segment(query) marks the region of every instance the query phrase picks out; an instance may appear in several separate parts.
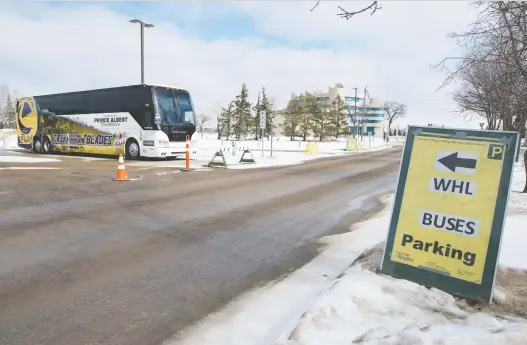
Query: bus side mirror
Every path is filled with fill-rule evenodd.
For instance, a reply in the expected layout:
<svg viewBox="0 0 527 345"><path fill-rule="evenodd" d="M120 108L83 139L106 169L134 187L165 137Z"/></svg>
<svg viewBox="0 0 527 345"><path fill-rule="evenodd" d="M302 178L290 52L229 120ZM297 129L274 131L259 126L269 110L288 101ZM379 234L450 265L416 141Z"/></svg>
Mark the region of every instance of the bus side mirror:
<svg viewBox="0 0 527 345"><path fill-rule="evenodd" d="M162 121L161 117L159 113L156 113L154 119L154 124L159 128L157 129L161 129L160 126Z"/></svg>

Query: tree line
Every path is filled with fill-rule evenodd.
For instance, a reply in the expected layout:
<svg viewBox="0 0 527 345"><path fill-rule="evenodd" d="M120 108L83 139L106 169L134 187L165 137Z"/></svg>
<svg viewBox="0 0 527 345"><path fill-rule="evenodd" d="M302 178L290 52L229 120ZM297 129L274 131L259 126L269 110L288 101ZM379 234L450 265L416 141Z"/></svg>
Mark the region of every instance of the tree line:
<svg viewBox="0 0 527 345"><path fill-rule="evenodd" d="M359 123L359 119L367 122L368 119L380 119L366 109L358 104L356 108L349 107L346 101L339 95L330 102L319 101L315 95L309 92L303 92L298 95L292 94L285 109L280 112L283 117L283 122L280 126L281 133L293 140L301 139L306 142L309 137L315 137L321 141L327 138L338 138L344 135L363 133L364 122ZM278 126L275 122L277 114L274 101L269 99L265 87L259 92L256 104L252 104L248 99L249 98L247 85L244 83L240 92L227 106L223 107L217 118L217 125L218 139L224 138L237 140L244 139L261 139L262 135L260 127L260 112L263 111L266 115L266 121L265 128L263 133L264 137L269 137ZM398 102L386 102L382 107L390 134L393 121L406 116L407 106ZM361 133L350 132L349 125L356 129Z"/></svg>
<svg viewBox="0 0 527 345"><path fill-rule="evenodd" d="M315 136L321 141L325 138L332 137L336 139L343 135L359 135L363 133L366 123L370 120L380 120L372 112L366 109L366 104L363 103L353 107L348 106L347 102L338 94L330 103L317 101L316 96L308 92L304 92L297 96L292 94L287 106L283 113L284 117L283 134L290 137L291 141L300 138L305 142L308 136ZM391 127L394 121L405 116L407 111L407 105L397 102L386 102L381 108L384 113L384 118L387 122L387 132L392 134ZM350 131L350 126L354 129Z"/></svg>
<svg viewBox="0 0 527 345"><path fill-rule="evenodd" d="M292 140L300 138L305 142L309 136L315 136L321 141L326 137L332 137L337 138L342 135L349 134L348 125L348 121L346 117L346 111L349 111L345 101L339 94L330 104L318 102L313 94L305 92L297 96L293 93L287 105L283 112L284 120L281 132Z"/></svg>
<svg viewBox="0 0 527 345"><path fill-rule="evenodd" d="M262 139L262 131L260 128L260 113L264 112L266 116L266 121L263 133L263 137L269 137L273 132L276 127L274 123L274 101L269 98L264 86L258 94L256 103L252 104L249 100L249 92L246 84L244 83L239 94L234 99L230 101L226 107L222 107L221 111L217 118L217 125L218 139L222 138L239 140L244 139Z"/></svg>

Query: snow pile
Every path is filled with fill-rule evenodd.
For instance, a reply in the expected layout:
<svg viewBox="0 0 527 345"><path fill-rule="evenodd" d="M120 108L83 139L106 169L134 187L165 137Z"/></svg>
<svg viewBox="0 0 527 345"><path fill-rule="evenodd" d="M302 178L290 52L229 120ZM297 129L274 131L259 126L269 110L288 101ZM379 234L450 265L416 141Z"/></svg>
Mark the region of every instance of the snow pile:
<svg viewBox="0 0 527 345"><path fill-rule="evenodd" d="M281 345L340 344L447 344L457 341L467 344L527 344L527 271L527 254L523 248L527 240L527 194L519 193L525 182L525 173L522 160L516 165L511 192L509 215L506 220L500 258L500 269L497 275L494 303L469 306L467 302L436 289L429 289L414 283L378 274L383 248L382 243L365 255L359 263L346 271L308 313L304 315L287 340L277 343ZM390 219L384 216L382 227L370 231L385 233Z"/></svg>
<svg viewBox="0 0 527 345"><path fill-rule="evenodd" d="M40 158L25 156L0 156L0 163L42 163L57 162L61 161L59 159L49 158Z"/></svg>
<svg viewBox="0 0 527 345"><path fill-rule="evenodd" d="M452 296L436 289L429 289L410 282L376 274L358 265L348 270L344 276L332 289L319 300L315 308L304 316L287 341L281 344L318 344L345 345L352 344L405 344L409 345L428 344L450 344L455 341L466 344L525 344L527 340L527 321L511 317L498 317L482 312L474 312L460 308Z"/></svg>
<svg viewBox="0 0 527 345"><path fill-rule="evenodd" d="M18 144L17 139L16 130L12 129L0 129L0 149L13 149L18 148Z"/></svg>
<svg viewBox="0 0 527 345"><path fill-rule="evenodd" d="M505 229L502 240L502 248L500 254L500 264L506 267L525 270L527 271L527 254L525 250L525 243L527 243L527 193L520 193L524 190L526 176L523 159L523 154L521 159L515 166L508 207L508 216L505 221Z"/></svg>

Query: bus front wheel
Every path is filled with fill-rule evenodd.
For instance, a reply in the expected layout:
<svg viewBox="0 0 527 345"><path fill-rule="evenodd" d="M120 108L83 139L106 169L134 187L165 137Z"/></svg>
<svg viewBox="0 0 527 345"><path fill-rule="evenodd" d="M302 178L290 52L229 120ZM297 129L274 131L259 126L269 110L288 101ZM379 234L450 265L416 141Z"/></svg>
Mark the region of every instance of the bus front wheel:
<svg viewBox="0 0 527 345"><path fill-rule="evenodd" d="M126 144L126 158L129 159L138 159L140 155L140 150L139 145L135 139L129 139Z"/></svg>

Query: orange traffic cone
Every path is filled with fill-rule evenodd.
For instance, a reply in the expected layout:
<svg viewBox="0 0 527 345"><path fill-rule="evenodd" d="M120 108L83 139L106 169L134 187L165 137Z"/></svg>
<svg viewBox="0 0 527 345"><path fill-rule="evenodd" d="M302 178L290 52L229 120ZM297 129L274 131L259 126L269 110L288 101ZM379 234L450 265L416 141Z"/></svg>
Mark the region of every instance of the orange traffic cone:
<svg viewBox="0 0 527 345"><path fill-rule="evenodd" d="M124 155L120 154L118 164L116 178L112 180L117 181L126 181L130 180L127 176L126 168L124 162L123 156Z"/></svg>

